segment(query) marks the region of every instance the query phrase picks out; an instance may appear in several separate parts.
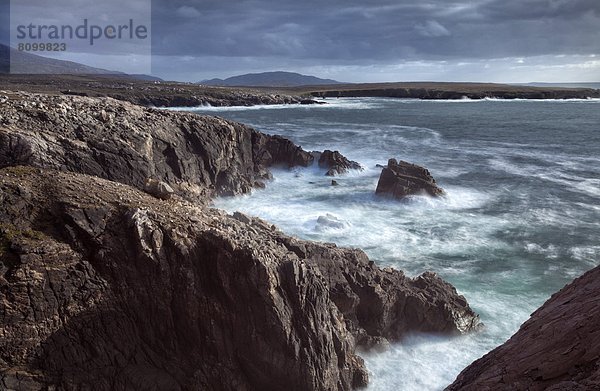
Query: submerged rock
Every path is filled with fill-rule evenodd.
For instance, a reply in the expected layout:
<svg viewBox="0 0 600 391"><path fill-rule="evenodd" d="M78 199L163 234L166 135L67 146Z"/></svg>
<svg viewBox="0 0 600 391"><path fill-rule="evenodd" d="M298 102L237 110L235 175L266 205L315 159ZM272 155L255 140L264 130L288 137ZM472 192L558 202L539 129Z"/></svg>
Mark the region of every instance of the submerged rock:
<svg viewBox="0 0 600 391"><path fill-rule="evenodd" d="M426 194L434 197L443 195L444 191L437 185L435 180L431 175L428 170L423 167L403 161L398 162L396 159L389 159L387 167L383 167L376 189L376 194L383 195L388 195L399 200L411 195Z"/></svg>
<svg viewBox="0 0 600 391"><path fill-rule="evenodd" d="M462 333L476 328L479 321L462 296L431 272L412 280L394 269L379 269L362 251L290 238L261 220L240 214L231 215L174 197L168 204L130 186L85 175L24 167L0 169L0 332L0 377L7 388L123 390L127 389L212 390L348 390L364 386L368 378L362 359L355 354L356 346L380 346L411 331Z"/></svg>
<svg viewBox="0 0 600 391"><path fill-rule="evenodd" d="M348 227L351 225L346 221L341 219L334 215L327 213L326 215L322 215L317 218L316 226L315 229L319 231L329 229L343 229Z"/></svg>
<svg viewBox="0 0 600 391"><path fill-rule="evenodd" d="M446 390L450 391L501 390L555 390L600 390L600 306L597 301L600 296L600 267L596 267L575 280L554 295L529 318L509 340L467 367Z"/></svg>
<svg viewBox="0 0 600 391"><path fill-rule="evenodd" d="M337 176L346 173L350 170L363 170L363 167L357 162L349 160L338 151L326 150L322 152L312 152L318 159L318 164L320 168L327 169L326 176Z"/></svg>

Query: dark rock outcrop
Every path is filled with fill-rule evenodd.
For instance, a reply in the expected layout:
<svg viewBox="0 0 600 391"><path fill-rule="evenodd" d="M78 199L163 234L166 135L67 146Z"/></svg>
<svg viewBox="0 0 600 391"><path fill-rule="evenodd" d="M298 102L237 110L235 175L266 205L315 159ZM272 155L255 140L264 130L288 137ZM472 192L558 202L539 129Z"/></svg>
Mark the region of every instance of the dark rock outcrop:
<svg viewBox="0 0 600 391"><path fill-rule="evenodd" d="M357 162L349 160L338 151L326 150L322 152L313 152L313 154L318 160L318 164L320 168L327 169L326 176L337 176L346 173L350 170L363 170L362 166Z"/></svg>
<svg viewBox="0 0 600 391"><path fill-rule="evenodd" d="M203 202L215 195L231 195L249 192L254 187L262 187L264 180L270 178L268 167L275 165L306 166L312 163L312 156L283 137L265 135L241 124L214 117L149 109L108 98L96 98L53 96L20 93L12 94L0 107L0 167L18 164L57 169L88 174L124 183L143 189L147 178L152 178L169 184L176 193L191 200Z"/></svg>
<svg viewBox="0 0 600 391"><path fill-rule="evenodd" d="M376 190L376 194L381 195L387 195L397 199L402 199L407 196L422 194L427 194L431 196L440 196L444 194L443 190L438 186L428 170L420 166L403 161L398 162L394 159L390 159L387 166L382 170Z"/></svg>
<svg viewBox="0 0 600 391"><path fill-rule="evenodd" d="M311 153L304 151L301 147L297 146L289 140L277 135L272 136L257 132L254 132L252 136L252 153L257 167L257 171L261 167L284 166L288 168L299 166L307 167L313 163L314 158Z"/></svg>
<svg viewBox="0 0 600 391"><path fill-rule="evenodd" d="M598 302L600 295L600 267L596 267L577 279L555 294L541 307L532 314L529 320L522 325L519 331L506 342L467 367L447 389L448 391L519 390L541 391L584 390L600 390L600 306Z"/></svg>
<svg viewBox="0 0 600 391"><path fill-rule="evenodd" d="M37 390L51 388L109 390L141 389L266 390L347 390L365 385L368 378L362 361L355 353L356 345L383 345L387 339L397 339L410 330L458 333L477 328L478 319L461 295L431 272L413 280L392 269L380 269L361 251L289 238L264 221L237 213L233 216L188 202L176 196L165 202L127 185L79 174L24 167L0 169L0 334L0 380L3 387Z"/></svg>

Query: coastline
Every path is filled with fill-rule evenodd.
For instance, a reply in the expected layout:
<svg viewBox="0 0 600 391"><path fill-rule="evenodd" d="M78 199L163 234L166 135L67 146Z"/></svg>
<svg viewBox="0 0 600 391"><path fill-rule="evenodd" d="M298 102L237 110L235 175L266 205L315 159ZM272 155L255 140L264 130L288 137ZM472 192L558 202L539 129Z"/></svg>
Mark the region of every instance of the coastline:
<svg viewBox="0 0 600 391"><path fill-rule="evenodd" d="M221 107L292 104L321 104L322 98L361 97L403 98L429 100L533 99L577 99L600 98L600 90L585 88L536 87L486 83L435 83L427 82L348 84L326 86L282 87L220 87L208 86L192 83L144 81L124 76L106 75L0 75L0 90L19 91L57 95L69 95L93 97L108 97L148 107L195 107L206 106Z"/></svg>

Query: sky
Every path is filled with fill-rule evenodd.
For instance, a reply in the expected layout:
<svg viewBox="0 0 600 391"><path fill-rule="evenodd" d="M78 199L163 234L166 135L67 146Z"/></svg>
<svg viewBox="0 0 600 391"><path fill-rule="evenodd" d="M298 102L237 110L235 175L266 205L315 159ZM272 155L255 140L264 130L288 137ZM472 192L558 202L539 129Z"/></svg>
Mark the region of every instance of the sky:
<svg viewBox="0 0 600 391"><path fill-rule="evenodd" d="M152 73L168 80L196 81L218 77L222 78L244 73L280 70L291 71L350 82L413 81L570 82L600 82L600 0L429 0L415 1L393 0L279 0L275 1L257 0L128 0L127 4L137 4L139 8L151 4ZM72 59L111 69L125 69L125 62L106 53L102 55L97 51L62 54ZM69 0L56 0L48 2L37 0L44 8L44 16L63 11L69 2L85 3L94 7L102 7L111 1ZM129 18L133 11L112 4L94 14L108 13L112 19Z"/></svg>

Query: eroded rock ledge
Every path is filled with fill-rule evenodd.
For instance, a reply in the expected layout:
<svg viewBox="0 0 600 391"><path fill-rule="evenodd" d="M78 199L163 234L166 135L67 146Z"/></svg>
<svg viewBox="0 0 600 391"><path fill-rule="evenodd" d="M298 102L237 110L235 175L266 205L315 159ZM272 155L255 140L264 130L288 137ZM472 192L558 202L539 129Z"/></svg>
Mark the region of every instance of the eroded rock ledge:
<svg viewBox="0 0 600 391"><path fill-rule="evenodd" d="M532 314L529 320L522 325L519 331L506 342L467 367L447 389L449 391L512 390L551 391L574 390L600 390L600 306L598 302L600 295L600 267L596 267L575 280L554 295L541 307Z"/></svg>
<svg viewBox="0 0 600 391"><path fill-rule="evenodd" d="M89 176L25 167L0 169L0 259L0 362L3 386L36 390L48 386L76 389L90 387L96 390L156 389L251 390L348 390L366 385L367 377L363 362L355 353L356 346L378 343L385 339L396 339L410 330L459 333L474 329L479 321L462 296L431 272L412 280L394 269L379 269L362 251L303 241L286 236L270 224L238 213L231 217L220 211L198 206L176 196L168 201L160 200L129 186Z"/></svg>

